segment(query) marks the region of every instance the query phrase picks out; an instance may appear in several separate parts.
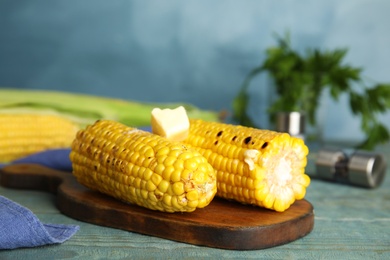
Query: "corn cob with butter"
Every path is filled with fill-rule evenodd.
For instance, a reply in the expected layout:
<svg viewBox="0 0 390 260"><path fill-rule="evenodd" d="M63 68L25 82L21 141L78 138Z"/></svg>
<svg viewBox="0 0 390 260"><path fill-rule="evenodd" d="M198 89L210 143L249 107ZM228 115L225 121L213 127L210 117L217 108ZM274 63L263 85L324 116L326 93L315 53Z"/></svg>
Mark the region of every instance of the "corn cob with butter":
<svg viewBox="0 0 390 260"><path fill-rule="evenodd" d="M202 155L206 157L217 173L217 196L238 201L242 203L256 205L277 211L282 212L289 208L294 201L304 198L310 179L304 172L307 162L308 148L301 139L293 137L287 134L266 130L262 130L246 127L213 122L207 122L200 120L190 120L190 128L188 137L182 142L187 145L196 148Z"/></svg>
<svg viewBox="0 0 390 260"><path fill-rule="evenodd" d="M310 179L304 172L307 161L308 149L302 140L283 133L213 122L207 122L200 120L189 120L189 129L185 129L186 122L185 113L178 108L174 110L166 109L152 111L152 131L158 134L163 134L168 138L184 137L180 140L185 144L198 150L209 162L217 172L217 196L238 201L245 204L251 204L282 212L289 208L294 201L301 199L305 196L306 188L310 183Z"/></svg>
<svg viewBox="0 0 390 260"><path fill-rule="evenodd" d="M18 114L0 114L0 162L7 162L38 152L48 149L61 148L69 148L78 130L78 126L63 117L52 115Z"/></svg>
<svg viewBox="0 0 390 260"><path fill-rule="evenodd" d="M89 188L94 189L123 201L151 209L167 212L190 212L208 205L216 194L216 178L214 169L200 153L193 149L188 148L181 143L169 141L168 139L109 120L101 120L83 130L79 131L72 145L72 150L70 156L73 168L73 173L79 182Z"/></svg>

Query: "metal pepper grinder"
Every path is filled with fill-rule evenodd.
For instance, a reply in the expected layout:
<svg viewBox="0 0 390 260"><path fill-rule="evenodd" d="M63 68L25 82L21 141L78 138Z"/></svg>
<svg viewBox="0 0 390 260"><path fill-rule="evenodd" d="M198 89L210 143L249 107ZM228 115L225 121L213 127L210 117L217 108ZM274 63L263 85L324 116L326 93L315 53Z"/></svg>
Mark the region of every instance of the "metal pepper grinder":
<svg viewBox="0 0 390 260"><path fill-rule="evenodd" d="M386 162L382 154L377 153L357 150L349 155L344 151L336 148L323 148L317 153L316 164L316 177L326 180L369 188L375 188L381 185L385 175L386 169Z"/></svg>
<svg viewBox="0 0 390 260"><path fill-rule="evenodd" d="M276 131L289 133L292 136L297 137L303 139L305 139L305 115L299 112L292 111L294 112L282 112L277 114L276 121Z"/></svg>

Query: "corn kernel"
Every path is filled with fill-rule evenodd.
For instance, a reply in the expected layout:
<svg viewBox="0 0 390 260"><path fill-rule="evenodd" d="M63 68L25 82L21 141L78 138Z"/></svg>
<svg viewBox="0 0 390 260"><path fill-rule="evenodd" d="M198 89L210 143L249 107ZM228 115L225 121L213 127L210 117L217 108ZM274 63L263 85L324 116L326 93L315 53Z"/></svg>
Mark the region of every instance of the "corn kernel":
<svg viewBox="0 0 390 260"><path fill-rule="evenodd" d="M177 159L182 160L184 161L189 159L192 158L193 158L193 154L191 152L187 151L185 152L184 152L178 155L177 158Z"/></svg>
<svg viewBox="0 0 390 260"><path fill-rule="evenodd" d="M198 172L194 172L193 177L194 181L198 183L204 183L204 182L207 178L207 174L203 172L197 171Z"/></svg>
<svg viewBox="0 0 390 260"><path fill-rule="evenodd" d="M135 177L134 183L135 185L134 186L139 189L141 186L141 179L137 177L136 179Z"/></svg>
<svg viewBox="0 0 390 260"><path fill-rule="evenodd" d="M181 180L191 180L192 178L193 172L187 169L184 169L182 173L181 174Z"/></svg>
<svg viewBox="0 0 390 260"><path fill-rule="evenodd" d="M165 193L167 191L170 184L169 182L164 179L165 180L162 180L158 186L158 189L163 193Z"/></svg>
<svg viewBox="0 0 390 260"><path fill-rule="evenodd" d="M176 149L174 149L172 148L169 153L168 155L175 158L178 158L179 156L182 152L179 148L178 150L176 146Z"/></svg>
<svg viewBox="0 0 390 260"><path fill-rule="evenodd" d="M160 176L158 173L154 173L153 175L152 173L151 180L155 185L159 185L162 180L161 174Z"/></svg>
<svg viewBox="0 0 390 260"><path fill-rule="evenodd" d="M143 173L143 179L147 181L150 179L153 174L153 171L149 170L151 169L146 169L146 167ZM129 175L122 175L127 177Z"/></svg>
<svg viewBox="0 0 390 260"><path fill-rule="evenodd" d="M174 172L172 172L170 180L173 182L177 182L181 180L181 170L176 170L176 168Z"/></svg>
<svg viewBox="0 0 390 260"><path fill-rule="evenodd" d="M182 160L177 160L173 165L175 168L176 169L180 170L181 172L184 168L184 161Z"/></svg>
<svg viewBox="0 0 390 260"><path fill-rule="evenodd" d="M193 208L195 208L199 206L199 201L197 200L190 200L187 202L187 206Z"/></svg>
<svg viewBox="0 0 390 260"><path fill-rule="evenodd" d="M156 157L165 157L168 153L169 155L170 149L169 147L168 147L162 147L161 150L160 148L156 154Z"/></svg>
<svg viewBox="0 0 390 260"><path fill-rule="evenodd" d="M149 180L148 182L147 180L146 186L146 190L149 191L153 191L157 188L156 185L151 181L153 180Z"/></svg>
<svg viewBox="0 0 390 260"><path fill-rule="evenodd" d="M151 203L153 205L157 205L158 200L156 196L153 192L149 192L148 195L148 203Z"/></svg>
<svg viewBox="0 0 390 260"><path fill-rule="evenodd" d="M178 209L182 208L181 207L179 203L178 202L178 198L176 196L172 196L171 199L171 203L173 208Z"/></svg>
<svg viewBox="0 0 390 260"><path fill-rule="evenodd" d="M184 189L184 184L181 182L177 182L173 184L173 188L172 188L175 195L181 195L183 194L185 190Z"/></svg>
<svg viewBox="0 0 390 260"><path fill-rule="evenodd" d="M149 199L148 198L148 191L143 189L140 190L142 198L145 200Z"/></svg>
<svg viewBox="0 0 390 260"><path fill-rule="evenodd" d="M176 170L175 169L172 165L170 166L165 167L164 172L163 170L162 176L164 180L170 180L171 178L172 173Z"/></svg>
<svg viewBox="0 0 390 260"><path fill-rule="evenodd" d="M169 194L165 193L167 194L164 194L163 199L164 204L170 207L172 206L171 200L172 202L172 198Z"/></svg>
<svg viewBox="0 0 390 260"><path fill-rule="evenodd" d="M198 192L195 190L193 190L189 192L188 191L186 195L187 199L191 201L198 200L199 196L198 197Z"/></svg>
<svg viewBox="0 0 390 260"><path fill-rule="evenodd" d="M184 164L184 168L191 171L195 171L197 169L198 165L198 160L195 158L191 158L191 157L187 159Z"/></svg>
<svg viewBox="0 0 390 260"><path fill-rule="evenodd" d="M177 197L177 201L180 207L184 207L187 206L188 201L185 195L186 194L182 194L178 196Z"/></svg>
<svg viewBox="0 0 390 260"><path fill-rule="evenodd" d="M266 197L263 201L264 206L268 208L272 208L274 204L275 198L273 194L269 193L266 196Z"/></svg>
<svg viewBox="0 0 390 260"><path fill-rule="evenodd" d="M155 169L155 172L160 175L162 175L165 169L165 165L163 164L158 164Z"/></svg>
<svg viewBox="0 0 390 260"><path fill-rule="evenodd" d="M176 157L171 156L167 156L165 160L164 159L164 163L165 167L173 165L174 163L177 159Z"/></svg>

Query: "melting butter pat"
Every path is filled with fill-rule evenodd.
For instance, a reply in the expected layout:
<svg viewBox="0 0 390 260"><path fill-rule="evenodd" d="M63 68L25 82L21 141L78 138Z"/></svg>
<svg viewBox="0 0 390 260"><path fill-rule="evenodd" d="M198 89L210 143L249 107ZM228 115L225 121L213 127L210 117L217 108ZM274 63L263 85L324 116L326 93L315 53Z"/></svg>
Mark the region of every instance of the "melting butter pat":
<svg viewBox="0 0 390 260"><path fill-rule="evenodd" d="M154 108L151 113L152 114L151 121L152 133L159 135L173 141L182 141L186 139L188 135L190 126L189 119L185 109L182 105L174 109L166 109Z"/></svg>

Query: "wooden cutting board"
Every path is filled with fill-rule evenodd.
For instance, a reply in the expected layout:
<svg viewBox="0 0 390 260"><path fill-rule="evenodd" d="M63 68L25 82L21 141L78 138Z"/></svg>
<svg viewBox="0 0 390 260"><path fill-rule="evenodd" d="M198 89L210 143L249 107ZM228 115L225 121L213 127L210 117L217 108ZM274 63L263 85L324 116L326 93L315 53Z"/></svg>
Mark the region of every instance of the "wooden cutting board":
<svg viewBox="0 0 390 260"><path fill-rule="evenodd" d="M34 189L46 191L56 194L57 206L62 213L72 218L93 224L125 230L191 244L218 248L240 250L249 250L269 248L296 240L310 233L314 225L314 214L312 205L307 200L301 200L294 203L287 211L280 213L257 207L245 205L217 198L212 201L210 205L202 209L198 209L190 213L163 213L124 203L105 195L88 189L79 184L70 172L64 172L33 164L22 164L4 167L0 172L0 182L2 186L20 189Z"/></svg>

